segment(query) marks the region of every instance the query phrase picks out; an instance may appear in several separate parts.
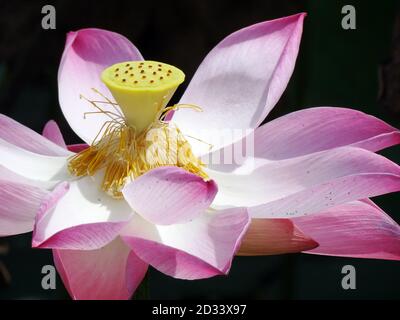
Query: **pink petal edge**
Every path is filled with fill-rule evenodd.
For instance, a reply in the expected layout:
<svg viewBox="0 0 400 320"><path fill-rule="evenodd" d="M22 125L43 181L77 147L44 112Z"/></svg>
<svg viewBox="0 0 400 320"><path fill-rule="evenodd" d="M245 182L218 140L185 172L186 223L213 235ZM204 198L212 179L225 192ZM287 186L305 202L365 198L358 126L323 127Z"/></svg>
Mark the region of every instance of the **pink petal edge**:
<svg viewBox="0 0 400 320"><path fill-rule="evenodd" d="M299 229L319 243L318 247L304 252L307 253L324 255L350 257L395 260L400 260L400 226L370 200L366 199L361 201L355 201L324 210L312 215L301 217L293 218L292 221Z"/></svg>
<svg viewBox="0 0 400 320"><path fill-rule="evenodd" d="M234 208L208 214L203 214L189 223L164 226L156 226L146 221L138 216L132 220L131 224L121 232L122 238L142 260L148 263L161 272L175 278L191 280L207 278L228 273L234 256L239 248L242 238L245 233L250 222L247 212L244 208Z"/></svg>

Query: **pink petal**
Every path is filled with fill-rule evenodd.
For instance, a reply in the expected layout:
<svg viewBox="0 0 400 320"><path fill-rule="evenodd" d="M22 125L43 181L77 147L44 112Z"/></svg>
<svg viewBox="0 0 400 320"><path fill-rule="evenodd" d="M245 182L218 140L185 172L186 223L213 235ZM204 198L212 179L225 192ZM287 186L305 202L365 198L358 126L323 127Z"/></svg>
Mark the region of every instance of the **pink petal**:
<svg viewBox="0 0 400 320"><path fill-rule="evenodd" d="M379 119L356 110L332 107L317 107L302 110L288 114L263 125L255 130L254 135L237 142L234 146L229 146L224 149L215 151L213 157L217 160L216 155L232 154L231 150L240 151L247 156L271 160L283 160L344 146L355 146L375 152L400 143L400 131ZM227 172L231 172L243 165L237 161L229 162L221 160L220 163L210 164L211 169Z"/></svg>
<svg viewBox="0 0 400 320"><path fill-rule="evenodd" d="M272 255L298 252L312 249L318 246L318 243L304 234L294 226L293 222L288 219L252 219L251 223L243 239L237 255L251 256L262 255Z"/></svg>
<svg viewBox="0 0 400 320"><path fill-rule="evenodd" d="M31 186L39 188L45 190L50 190L54 188L57 183L51 182L46 182L35 180L29 179L23 176L17 174L12 171L1 165L0 166L0 180L8 181L14 183Z"/></svg>
<svg viewBox="0 0 400 320"><path fill-rule="evenodd" d="M60 130L56 122L52 120L50 120L46 125L43 131L42 135L51 141L72 152L77 153L78 153L90 147L86 144L78 144L66 145L64 139Z"/></svg>
<svg viewBox="0 0 400 320"><path fill-rule="evenodd" d="M363 148L375 152L390 146L395 145L400 143L400 131L381 120L356 110L343 108L323 107L307 109L292 113L277 119L266 124L257 129L255 133L255 156L272 160L286 159L333 148L348 145Z"/></svg>
<svg viewBox="0 0 400 320"><path fill-rule="evenodd" d="M400 169L398 165L383 157L363 149L351 147L342 147L291 159L276 161L265 161L252 171L240 174L233 174L217 172L208 169L207 173L218 183L219 191L213 203L213 207L240 206L248 206L250 215L254 218L265 218L269 217L284 218L290 216L297 216L319 211L328 207L351 201L397 191L400 187Z"/></svg>
<svg viewBox="0 0 400 320"><path fill-rule="evenodd" d="M0 165L8 170L12 171L16 174L31 180L35 180L43 182L51 182L64 181L70 179L71 176L67 169L67 163L69 156L50 156L34 153L4 140L0 138ZM45 137L40 137L50 143ZM58 148L63 149L55 145ZM68 152L65 149L64 152Z"/></svg>
<svg viewBox="0 0 400 320"><path fill-rule="evenodd" d="M16 182L4 180L0 180L0 236L6 236L19 234L32 231L35 217L37 211L43 198L47 195L47 191L32 185L24 184Z"/></svg>
<svg viewBox="0 0 400 320"><path fill-rule="evenodd" d="M304 13L279 19L260 23L240 30L230 35L217 45L207 56L201 64L196 72L180 102L184 104L194 104L199 106L204 110L203 114L183 109L175 113L173 120L187 134L207 142L219 130L228 129L243 129L256 128L263 120L277 102L285 89L293 71L298 52L302 32ZM211 141L216 149L233 141Z"/></svg>
<svg viewBox="0 0 400 320"><path fill-rule="evenodd" d="M99 181L94 181L92 177L87 177L70 182L70 186L66 183L60 184L42 203L36 218L36 222L32 242L33 247L60 249L66 249L89 250L97 249L105 245L114 239L122 228L127 224L131 217L131 210L125 201L116 200L112 198L99 189Z"/></svg>
<svg viewBox="0 0 400 320"><path fill-rule="evenodd" d="M59 69L58 77L59 91L59 99L62 110L67 120L72 128L86 143L91 144L104 122L110 119L106 115L102 114L88 115L84 120L84 113L96 111L88 102L80 98L81 93L87 98L93 100L105 100L93 92L90 88L95 88L108 97L113 98L105 85L101 82L100 77L101 72L106 68L116 63L131 60L142 60L142 56L135 46L127 39L121 35L109 31L98 29L82 29L78 31L68 33L65 47ZM115 111L109 104L102 104L102 108L106 111Z"/></svg>
<svg viewBox="0 0 400 320"><path fill-rule="evenodd" d="M189 280L207 278L214 276L228 273L233 257L240 246L240 242L250 222L247 212L242 207L220 211L215 211L201 215L189 223L164 226L154 225L148 222L137 215L128 226L121 233L123 239L142 260L148 263L158 270L172 277Z"/></svg>
<svg viewBox="0 0 400 320"><path fill-rule="evenodd" d="M302 216L317 212L321 210L348 202L366 197L371 197L393 192L400 192L400 176L388 174L373 174L360 174L348 177L338 178L282 199L256 207L249 208L249 213L254 217L275 217Z"/></svg>
<svg viewBox="0 0 400 320"><path fill-rule="evenodd" d="M124 187L123 192L124 197L133 210L152 223L163 225L188 222L200 214L209 207L217 192L217 186L212 180L206 182L200 177L177 167L160 167L150 171L131 182Z"/></svg>
<svg viewBox="0 0 400 320"><path fill-rule="evenodd" d="M69 145L67 146L68 150L72 151L73 152L78 153L88 148L89 146L86 144L72 144L74 145Z"/></svg>
<svg viewBox="0 0 400 320"><path fill-rule="evenodd" d="M70 153L56 144L50 141L34 131L26 127L12 119L0 113L0 138L9 143L31 152L43 155L52 156L66 156L70 155Z"/></svg>
<svg viewBox="0 0 400 320"><path fill-rule="evenodd" d="M96 250L85 251L75 250L53 250L54 261L57 269L63 281L65 286L73 299L80 300L126 300L130 298L142 280L146 273L148 265L143 262L118 238L104 247Z"/></svg>
<svg viewBox="0 0 400 320"><path fill-rule="evenodd" d="M400 260L400 226L388 216L370 200L363 200L344 204L330 208L309 216L294 218L293 221L300 229L319 243L319 247L306 252L315 254L352 257L396 260Z"/></svg>
<svg viewBox="0 0 400 320"><path fill-rule="evenodd" d="M60 129L57 124L54 120L49 120L46 124L43 130L42 135L49 140L53 142L61 147L65 149L67 148L64 139L60 130Z"/></svg>

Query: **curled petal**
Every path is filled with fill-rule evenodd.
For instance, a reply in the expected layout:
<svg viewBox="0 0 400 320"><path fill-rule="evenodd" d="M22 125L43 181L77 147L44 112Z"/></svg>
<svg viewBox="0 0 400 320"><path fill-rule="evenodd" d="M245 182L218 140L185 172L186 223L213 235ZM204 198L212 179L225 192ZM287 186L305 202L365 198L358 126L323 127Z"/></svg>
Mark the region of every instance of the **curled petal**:
<svg viewBox="0 0 400 320"><path fill-rule="evenodd" d="M142 261L118 238L117 238L104 247L94 250L87 251L73 250L53 250L53 256L56 267L63 281L65 286L73 299L80 300L126 300L130 298L142 280L146 273L147 269L147 265Z"/></svg>
<svg viewBox="0 0 400 320"><path fill-rule="evenodd" d="M297 56L302 32L304 13L261 23L240 30L230 35L222 41L211 51L200 65L179 103L200 105L204 112L198 113L183 109L176 112L172 120L177 123L184 133L213 144L214 148L218 148L233 141L209 141L216 130L230 129L243 129L256 128L263 120L279 99L285 89L293 70ZM198 155L207 151L207 145L204 150L198 149L203 145L199 144L193 147ZM207 124L207 130L204 130L204 124Z"/></svg>
<svg viewBox="0 0 400 320"><path fill-rule="evenodd" d="M316 240L320 245L316 248L305 252L308 253L327 255L351 257L396 260L400 260L400 226L394 221L370 200L362 200L348 203L333 207L308 216L293 218L294 224L309 236Z"/></svg>
<svg viewBox="0 0 400 320"><path fill-rule="evenodd" d="M177 167L161 167L150 171L131 182L124 187L123 192L124 197L134 211L138 213L147 220L153 223L162 225L188 222L203 212L209 207L217 192L217 188L215 184L212 180L206 182L200 177Z"/></svg>
<svg viewBox="0 0 400 320"><path fill-rule="evenodd" d="M246 209L236 208L210 213L205 213L188 223L163 226L153 225L137 215L121 233L124 240L140 258L162 272L176 278L193 280L205 278L228 273L233 257L238 249L242 238L250 221Z"/></svg>
<svg viewBox="0 0 400 320"><path fill-rule="evenodd" d="M85 120L83 113L97 111L86 100L80 99L80 95L84 95L88 99L97 101L99 100L106 101L101 96L93 92L92 88L96 89L111 99L111 93L101 81L100 76L102 71L113 64L125 61L142 60L142 56L135 46L127 39L121 35L113 32L99 29L82 29L78 31L68 33L65 48L62 57L58 73L59 99L62 110L68 122L77 135L87 143L91 144L104 122L111 119L104 114L88 115ZM115 109L109 104L105 103L101 103L101 107L105 111L115 112Z"/></svg>
<svg viewBox="0 0 400 320"><path fill-rule="evenodd" d="M306 235L303 234L299 229L294 226L293 222L288 219L252 219L251 223L243 239L237 255L251 256L260 255L272 255L288 253L293 253L312 249L318 246L318 243Z"/></svg>

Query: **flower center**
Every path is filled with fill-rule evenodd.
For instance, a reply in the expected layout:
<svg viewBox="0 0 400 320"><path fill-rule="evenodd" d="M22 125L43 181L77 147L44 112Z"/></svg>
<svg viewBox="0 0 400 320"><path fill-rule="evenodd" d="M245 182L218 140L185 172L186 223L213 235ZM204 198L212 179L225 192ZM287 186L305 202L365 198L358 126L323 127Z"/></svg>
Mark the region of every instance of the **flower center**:
<svg viewBox="0 0 400 320"><path fill-rule="evenodd" d="M179 84L183 82L184 76L183 72L173 66L153 61L136 61L116 64L104 70L102 74L102 80L110 90L116 101L116 104L96 90L107 101L100 101L112 106L117 112L105 111L98 105L99 101L89 101L99 112L107 115L111 119L104 124L90 147L73 156L70 160L68 167L70 172L77 176L91 176L100 170L105 170L102 185L103 190L115 198L122 198L121 191L125 184L152 169L162 166L178 166L207 180L209 176L203 171L204 165L192 152L190 145L178 127L170 124L164 120L168 112L182 108L191 108L197 111L201 110L198 106L184 105L166 106Z"/></svg>

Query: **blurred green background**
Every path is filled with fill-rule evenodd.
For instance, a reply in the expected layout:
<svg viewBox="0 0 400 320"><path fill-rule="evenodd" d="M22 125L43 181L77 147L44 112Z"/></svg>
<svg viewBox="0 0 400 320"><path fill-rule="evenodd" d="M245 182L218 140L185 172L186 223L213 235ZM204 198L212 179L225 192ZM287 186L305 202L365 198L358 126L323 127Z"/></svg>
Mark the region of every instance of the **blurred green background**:
<svg viewBox="0 0 400 320"><path fill-rule="evenodd" d="M138 47L146 59L164 61L180 67L190 79L202 59L212 47L228 34L241 28L261 21L277 18L302 11L307 11L302 44L295 72L287 90L267 120L309 106L337 106L350 107L378 116L394 126L400 127L400 4L393 0L369 1L304 0L256 1L204 0L156 2L146 1L23 1L0 2L0 111L39 132L49 119L55 119L59 124L68 143L80 142L64 119L58 106L57 91L57 69L64 45L66 32L86 27L100 27L124 34ZM400 262L327 257L300 254L278 256L235 258L230 276L199 281L182 281L169 278L152 269L149 275L150 298L247 298L272 299L400 299ZM34 250L30 248L30 234L0 239L0 262L8 271L2 271L6 278L9 271L11 281L0 280L0 299L52 299L69 298L59 278L57 282L57 290L44 291L41 287L41 267L52 262L51 252L47 250ZM43 30L41 26L41 9L44 4L54 4L57 14L57 30ZM341 268L347 264L354 265L357 271L357 289L344 291L341 287ZM391 194L374 200L399 223L399 195ZM356 7L357 30L342 30L341 25L341 9L346 3ZM385 150L383 154L400 164L399 147ZM176 95L182 94L184 84Z"/></svg>

